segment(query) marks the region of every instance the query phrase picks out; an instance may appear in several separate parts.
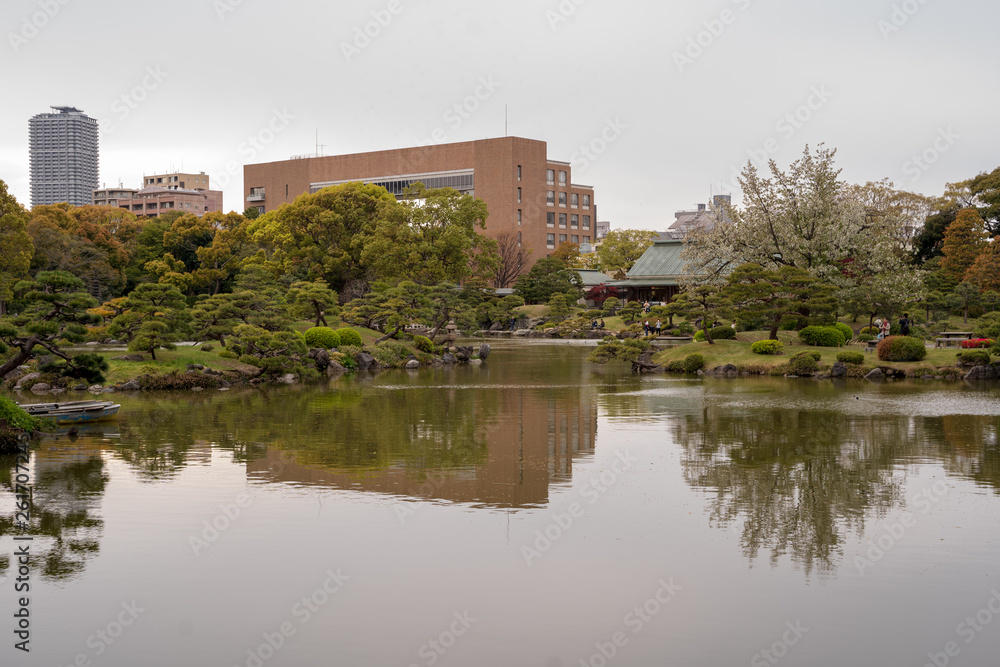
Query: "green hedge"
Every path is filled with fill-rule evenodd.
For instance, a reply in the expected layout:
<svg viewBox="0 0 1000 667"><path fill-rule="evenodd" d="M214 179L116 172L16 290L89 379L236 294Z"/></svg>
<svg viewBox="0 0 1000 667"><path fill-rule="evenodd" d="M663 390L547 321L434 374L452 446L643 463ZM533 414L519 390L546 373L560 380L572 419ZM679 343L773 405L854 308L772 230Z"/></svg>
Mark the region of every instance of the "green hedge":
<svg viewBox="0 0 1000 667"><path fill-rule="evenodd" d="M360 334L356 331L350 328L343 328L336 330L340 341L339 345L345 345L361 347L363 344Z"/></svg>
<svg viewBox="0 0 1000 667"><path fill-rule="evenodd" d="M783 345L779 340L760 340L751 344L751 351L756 354L765 355L777 355L782 353Z"/></svg>
<svg viewBox="0 0 1000 667"><path fill-rule="evenodd" d="M338 332L328 327L313 327L306 330L303 335L306 344L312 348L323 348L328 350L337 347L342 343Z"/></svg>
<svg viewBox="0 0 1000 667"><path fill-rule="evenodd" d="M694 373L703 368L705 362L703 356L698 353L693 353L684 358L683 365L684 371L690 373Z"/></svg>
<svg viewBox="0 0 1000 667"><path fill-rule="evenodd" d="M434 343L427 337L420 335L413 335L413 341L415 346L419 351L427 353L434 353L435 349Z"/></svg>
<svg viewBox="0 0 1000 667"><path fill-rule="evenodd" d="M843 363L855 365L859 365L864 363L865 357L862 352L852 351L845 351L837 354L836 359Z"/></svg>
<svg viewBox="0 0 1000 667"><path fill-rule="evenodd" d="M821 357L820 352L810 351L805 351L797 354L790 358L789 363L792 372L797 375L810 375L818 369L818 362Z"/></svg>
<svg viewBox="0 0 1000 667"><path fill-rule="evenodd" d="M926 357L927 352L922 340L907 336L889 336L884 338L878 343L876 350L878 358L883 361L919 361Z"/></svg>
<svg viewBox="0 0 1000 667"><path fill-rule="evenodd" d="M851 341L854 336L853 330L848 325L841 322L835 322L832 326L842 333L845 339L845 343Z"/></svg>
<svg viewBox="0 0 1000 667"><path fill-rule="evenodd" d="M798 332L799 339L806 344L823 347L840 347L844 345L846 341L844 335L836 327L830 326L808 326Z"/></svg>
<svg viewBox="0 0 1000 667"><path fill-rule="evenodd" d="M719 340L736 339L736 332L731 326L719 326L708 329L713 340Z"/></svg>
<svg viewBox="0 0 1000 667"><path fill-rule="evenodd" d="M971 366L990 365L990 353L984 350L971 350L956 353L958 362L964 365Z"/></svg>

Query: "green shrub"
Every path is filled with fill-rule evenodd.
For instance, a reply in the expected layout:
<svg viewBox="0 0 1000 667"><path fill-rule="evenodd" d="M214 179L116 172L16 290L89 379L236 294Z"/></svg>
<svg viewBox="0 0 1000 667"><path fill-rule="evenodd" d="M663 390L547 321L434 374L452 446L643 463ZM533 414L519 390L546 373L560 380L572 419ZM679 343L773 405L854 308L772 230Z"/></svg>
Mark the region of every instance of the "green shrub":
<svg viewBox="0 0 1000 667"><path fill-rule="evenodd" d="M837 354L837 361L847 364L858 365L863 364L865 360L865 356L862 352L852 351L845 351Z"/></svg>
<svg viewBox="0 0 1000 667"><path fill-rule="evenodd" d="M789 366L792 372L797 375L810 375L816 372L818 368L818 362L821 357L820 353L813 351L805 351L792 356L789 361Z"/></svg>
<svg viewBox="0 0 1000 667"><path fill-rule="evenodd" d="M401 365L402 361L410 357L412 353L406 345L398 341L389 338L388 340L377 343L371 348L371 353L379 363L381 365L388 368L397 367Z"/></svg>
<svg viewBox="0 0 1000 667"><path fill-rule="evenodd" d="M705 339L704 331L702 329L698 329L698 330L694 332L693 339L696 342L703 342Z"/></svg>
<svg viewBox="0 0 1000 667"><path fill-rule="evenodd" d="M219 352L218 355L220 358L231 359L237 359L239 355L231 350L227 349Z"/></svg>
<svg viewBox="0 0 1000 667"><path fill-rule="evenodd" d="M879 328L874 326L867 326L862 328L859 332L859 334L863 334L871 336L870 340L877 336L880 332Z"/></svg>
<svg viewBox="0 0 1000 667"><path fill-rule="evenodd" d="M703 356L698 353L693 353L684 358L683 365L684 372L694 373L703 368L705 362Z"/></svg>
<svg viewBox="0 0 1000 667"><path fill-rule="evenodd" d="M201 351L206 352L210 352L214 349L213 345L209 344L205 344L200 347Z"/></svg>
<svg viewBox="0 0 1000 667"><path fill-rule="evenodd" d="M868 342L874 340L875 336L871 334L865 333L859 333L855 339L859 342Z"/></svg>
<svg viewBox="0 0 1000 667"><path fill-rule="evenodd" d="M363 344L360 334L356 331L350 328L342 328L335 331L338 335L340 343L338 347L346 345L347 346L352 346L361 347Z"/></svg>
<svg viewBox="0 0 1000 667"><path fill-rule="evenodd" d="M719 326L711 328L709 331L713 340L724 340L729 339L731 340L736 338L736 332L731 326Z"/></svg>
<svg viewBox="0 0 1000 667"><path fill-rule="evenodd" d="M677 324L677 331L680 333L690 334L695 330L692 324L685 322Z"/></svg>
<svg viewBox="0 0 1000 667"><path fill-rule="evenodd" d="M68 363L61 359L54 359L49 357L39 363L38 370L44 374L53 374L53 378L46 378L45 381L56 386L66 386L66 382L58 382L56 378L66 378L81 379L90 384L96 384L103 383L105 379L103 373L109 369L108 361L98 353L81 353L72 358L72 363Z"/></svg>
<svg viewBox="0 0 1000 667"><path fill-rule="evenodd" d="M217 388L221 385L221 377L194 372L183 372L173 371L166 374L140 376L137 380L141 388L145 390L187 390L197 387L208 389Z"/></svg>
<svg viewBox="0 0 1000 667"><path fill-rule="evenodd" d="M21 408L12 400L5 396L0 396L0 418L6 419L9 426L27 431L33 431L37 429L40 421L26 412Z"/></svg>
<svg viewBox="0 0 1000 667"><path fill-rule="evenodd" d="M420 335L414 335L413 340L415 347L420 351L427 353L434 353L435 349L434 343L427 337Z"/></svg>
<svg viewBox="0 0 1000 667"><path fill-rule="evenodd" d="M751 350L754 354L765 355L777 355L782 353L783 343L777 340L761 340L754 342L751 346Z"/></svg>
<svg viewBox="0 0 1000 667"><path fill-rule="evenodd" d="M923 342L919 339L907 336L889 336L882 339L877 345L876 350L878 358L883 361L919 361L925 358L927 352Z"/></svg>
<svg viewBox="0 0 1000 667"><path fill-rule="evenodd" d="M339 333L331 328L327 327L313 327L308 329L304 333L304 339L306 344L311 348L320 348L329 349L337 347L341 344L341 339Z"/></svg>
<svg viewBox="0 0 1000 667"><path fill-rule="evenodd" d="M841 322L835 322L832 326L842 333L846 342L850 342L854 336L853 330L848 325Z"/></svg>
<svg viewBox="0 0 1000 667"><path fill-rule="evenodd" d="M846 341L843 334L836 328L832 326L814 326L806 327L798 332L799 339L806 344L823 347L839 347L844 345Z"/></svg>
<svg viewBox="0 0 1000 667"><path fill-rule="evenodd" d="M957 360L961 365L970 366L982 366L990 364L990 353L984 350L970 350L970 351L957 352Z"/></svg>
<svg viewBox="0 0 1000 667"><path fill-rule="evenodd" d="M667 371L672 372L685 372L684 364L684 360L673 360L668 363L666 367Z"/></svg>

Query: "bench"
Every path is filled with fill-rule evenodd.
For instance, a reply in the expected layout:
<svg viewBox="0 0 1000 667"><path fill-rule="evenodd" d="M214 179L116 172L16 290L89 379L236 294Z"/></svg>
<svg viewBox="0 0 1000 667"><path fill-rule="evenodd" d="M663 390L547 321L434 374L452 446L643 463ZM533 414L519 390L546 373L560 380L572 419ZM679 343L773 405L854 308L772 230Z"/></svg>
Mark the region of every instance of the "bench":
<svg viewBox="0 0 1000 667"><path fill-rule="evenodd" d="M940 336L935 338L935 347L937 348L950 346L952 342L960 345L963 340L971 339L975 332L940 332Z"/></svg>

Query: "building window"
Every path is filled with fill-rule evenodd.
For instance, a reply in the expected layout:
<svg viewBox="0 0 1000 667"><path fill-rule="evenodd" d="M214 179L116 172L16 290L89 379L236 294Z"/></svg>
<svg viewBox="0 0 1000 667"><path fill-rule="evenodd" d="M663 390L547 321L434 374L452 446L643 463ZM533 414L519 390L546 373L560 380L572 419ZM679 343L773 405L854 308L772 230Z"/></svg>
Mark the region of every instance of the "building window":
<svg viewBox="0 0 1000 667"><path fill-rule="evenodd" d="M565 243L567 240L567 235L563 234L559 234L559 240L560 244Z"/></svg>
<svg viewBox="0 0 1000 667"><path fill-rule="evenodd" d="M591 243L590 242L590 236L588 235L584 235L583 238L583 242L587 244Z"/></svg>
<svg viewBox="0 0 1000 667"><path fill-rule="evenodd" d="M522 209L518 209L517 212L517 224L520 225L522 224Z"/></svg>
<svg viewBox="0 0 1000 667"><path fill-rule="evenodd" d="M554 205L555 199L555 192L553 191L547 191L546 196L546 200L548 205Z"/></svg>
<svg viewBox="0 0 1000 667"><path fill-rule="evenodd" d="M555 246L555 235L553 234L547 234L547 247L552 248L556 247Z"/></svg>
<svg viewBox="0 0 1000 667"><path fill-rule="evenodd" d="M574 214L570 216L571 229L572 228L577 229L579 226L579 216L575 214Z"/></svg>
<svg viewBox="0 0 1000 667"><path fill-rule="evenodd" d="M522 200L522 190L519 186L517 189L517 203L521 204Z"/></svg>
<svg viewBox="0 0 1000 667"><path fill-rule="evenodd" d="M566 228L567 216L565 213L560 213L559 216L559 226L562 228Z"/></svg>
<svg viewBox="0 0 1000 667"><path fill-rule="evenodd" d="M560 171L559 174L559 183L562 187L567 185L567 172L565 171Z"/></svg>
<svg viewBox="0 0 1000 667"><path fill-rule="evenodd" d="M521 165L517 165L517 180L520 181L522 180L522 167Z"/></svg>
<svg viewBox="0 0 1000 667"><path fill-rule="evenodd" d="M571 242L575 244L579 244L579 236L577 235L571 235Z"/></svg>
<svg viewBox="0 0 1000 667"><path fill-rule="evenodd" d="M555 175L554 170L550 169L546 169L546 183L550 185L554 184Z"/></svg>
<svg viewBox="0 0 1000 667"><path fill-rule="evenodd" d="M552 227L556 226L555 225L555 213L553 212L547 212L547 226Z"/></svg>
<svg viewBox="0 0 1000 667"><path fill-rule="evenodd" d="M578 207L579 201L579 197L578 193L572 193L570 199L571 207L575 208Z"/></svg>
<svg viewBox="0 0 1000 667"><path fill-rule="evenodd" d="M561 207L565 207L567 202L566 193L561 191L558 198L559 200L559 204Z"/></svg>
<svg viewBox="0 0 1000 667"><path fill-rule="evenodd" d="M589 194L584 194L583 197L583 208L589 209L590 207L591 198Z"/></svg>
<svg viewBox="0 0 1000 667"><path fill-rule="evenodd" d="M518 246L521 246L522 242L522 234L519 230L518 235Z"/></svg>
<svg viewBox="0 0 1000 667"><path fill-rule="evenodd" d="M590 226L591 216L587 215L583 215L583 229L590 229Z"/></svg>

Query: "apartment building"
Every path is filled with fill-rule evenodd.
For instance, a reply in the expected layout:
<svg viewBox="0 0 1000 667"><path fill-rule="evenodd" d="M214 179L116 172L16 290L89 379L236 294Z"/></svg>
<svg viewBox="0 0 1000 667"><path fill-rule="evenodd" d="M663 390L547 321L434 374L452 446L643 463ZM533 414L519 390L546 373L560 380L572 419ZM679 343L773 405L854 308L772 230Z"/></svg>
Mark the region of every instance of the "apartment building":
<svg viewBox="0 0 1000 667"><path fill-rule="evenodd" d="M66 202L75 206L90 204L92 200L92 192L99 184L99 135L97 121L75 107L52 107L53 112L37 114L29 120L29 148L30 202L32 207Z"/></svg>

